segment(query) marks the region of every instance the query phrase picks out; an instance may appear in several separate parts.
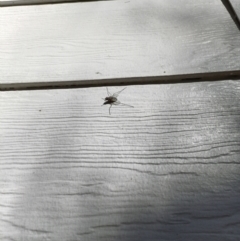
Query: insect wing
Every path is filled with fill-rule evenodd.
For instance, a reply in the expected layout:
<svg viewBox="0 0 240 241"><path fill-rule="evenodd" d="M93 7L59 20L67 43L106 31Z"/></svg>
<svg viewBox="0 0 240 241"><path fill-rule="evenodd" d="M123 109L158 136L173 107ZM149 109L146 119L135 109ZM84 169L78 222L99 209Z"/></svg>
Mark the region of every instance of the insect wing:
<svg viewBox="0 0 240 241"><path fill-rule="evenodd" d="M125 89L126 89L126 87L120 91L117 92L112 95L113 97L117 98L120 93Z"/></svg>
<svg viewBox="0 0 240 241"><path fill-rule="evenodd" d="M119 102L121 101L117 101L111 104L115 105L119 105L126 106L134 108L133 106L126 104Z"/></svg>

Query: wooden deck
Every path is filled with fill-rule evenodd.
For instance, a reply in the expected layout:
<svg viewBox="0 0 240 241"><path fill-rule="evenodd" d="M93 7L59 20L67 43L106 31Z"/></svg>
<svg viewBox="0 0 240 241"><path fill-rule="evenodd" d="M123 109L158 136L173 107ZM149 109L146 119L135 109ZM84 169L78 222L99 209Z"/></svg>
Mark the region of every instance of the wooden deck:
<svg viewBox="0 0 240 241"><path fill-rule="evenodd" d="M1 89L13 88L17 89L26 88L57 86L93 86L118 84L155 83L212 79L225 79L240 76L240 45L240 32L220 0L201 0L197 1L187 0L174 0L170 1L160 0L149 0L133 1L119 0L117 1L95 1L79 3L9 7L0 9L0 21L3 27L0 42Z"/></svg>
<svg viewBox="0 0 240 241"><path fill-rule="evenodd" d="M116 240L151 241L156 240L203 241L240 241L240 83L238 79L240 71L240 32L229 13L221 1L213 0L192 1L188 0L135 0L97 1L33 5L37 2L21 1L0 1L0 22L0 208L0 241L31 240L76 241L101 240L105 241ZM122 85L128 86L118 97L121 102L135 107L113 106L109 116L109 106L101 106L107 94L105 84L112 94L123 89ZM231 0L234 10L239 13L238 3Z"/></svg>

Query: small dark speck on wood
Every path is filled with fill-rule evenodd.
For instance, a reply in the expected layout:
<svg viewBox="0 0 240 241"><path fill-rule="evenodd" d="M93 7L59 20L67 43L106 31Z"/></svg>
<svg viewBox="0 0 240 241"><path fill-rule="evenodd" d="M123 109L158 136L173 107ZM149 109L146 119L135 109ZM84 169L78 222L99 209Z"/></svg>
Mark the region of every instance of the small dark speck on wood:
<svg viewBox="0 0 240 241"><path fill-rule="evenodd" d="M120 91L116 92L117 93L112 94L108 91L108 87L107 89L106 87L108 96L103 99L105 102L104 101L103 105L107 105L108 103L110 105L109 110L109 115L111 115L111 111L110 110L113 104L114 105L121 105L130 107L134 107L133 106L126 104L121 103L117 98L120 93L125 89L126 89L126 87Z"/></svg>

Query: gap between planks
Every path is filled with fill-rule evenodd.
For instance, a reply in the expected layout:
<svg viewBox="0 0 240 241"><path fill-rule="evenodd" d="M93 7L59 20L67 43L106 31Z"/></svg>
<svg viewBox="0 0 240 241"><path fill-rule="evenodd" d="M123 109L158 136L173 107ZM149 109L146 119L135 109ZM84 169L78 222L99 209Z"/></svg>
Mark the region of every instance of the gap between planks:
<svg viewBox="0 0 240 241"><path fill-rule="evenodd" d="M221 0L224 5L228 11L234 22L240 31L240 21L238 15L239 10L234 1L234 0L232 1L234 2L227 0Z"/></svg>
<svg viewBox="0 0 240 241"><path fill-rule="evenodd" d="M90 80L84 81L72 81L50 82L46 82L22 83L4 84L0 84L0 91L13 91L34 90L57 89L85 88L90 87L117 86L128 85L139 85L162 84L170 84L187 83L196 82L213 81L232 80L236 80L240 79L240 70L236 71L213 73L200 74L182 75L158 77L141 77L118 79L108 79L98 80L100 79L89 81Z"/></svg>
<svg viewBox="0 0 240 241"><path fill-rule="evenodd" d="M0 7L7 7L22 6L39 5L53 4L70 3L74 3L89 2L106 1L115 1L113 0L14 0L12 1L6 0L4 1L0 1Z"/></svg>
<svg viewBox="0 0 240 241"><path fill-rule="evenodd" d="M236 14L237 14L239 20L240 18L240 1L238 0L229 0L234 9Z"/></svg>

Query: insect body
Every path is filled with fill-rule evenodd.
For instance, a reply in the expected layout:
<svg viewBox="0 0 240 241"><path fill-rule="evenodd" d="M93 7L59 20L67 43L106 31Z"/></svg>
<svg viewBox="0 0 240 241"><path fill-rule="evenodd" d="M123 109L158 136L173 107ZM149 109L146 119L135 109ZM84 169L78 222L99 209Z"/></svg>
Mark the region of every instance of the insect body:
<svg viewBox="0 0 240 241"><path fill-rule="evenodd" d="M111 115L110 108L111 110L112 105L122 105L126 106L133 107L133 106L121 103L117 98L118 96L126 87L120 91L117 92L112 95L108 90L108 87L107 90L108 97L107 97L104 99L102 100L106 101L102 104L105 105L109 104L110 105L109 110L109 115Z"/></svg>

